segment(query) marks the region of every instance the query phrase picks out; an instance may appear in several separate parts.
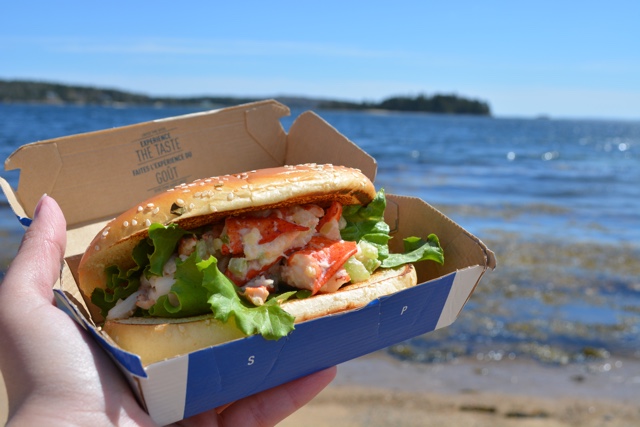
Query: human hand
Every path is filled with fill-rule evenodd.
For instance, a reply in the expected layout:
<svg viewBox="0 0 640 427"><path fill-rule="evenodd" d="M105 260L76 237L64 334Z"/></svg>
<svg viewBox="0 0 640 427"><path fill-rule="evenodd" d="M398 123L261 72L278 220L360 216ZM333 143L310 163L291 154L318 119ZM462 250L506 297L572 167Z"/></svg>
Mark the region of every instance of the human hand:
<svg viewBox="0 0 640 427"><path fill-rule="evenodd" d="M44 196L37 206L32 224L26 232L19 250L0 285L0 369L4 377L9 397L9 425L131 425L150 426L154 423L141 408L121 373L105 353L69 316L55 307L52 287L58 278L66 243L66 223L58 205L52 198ZM224 426L274 425L307 403L333 380L337 371L334 367L240 400L223 408L206 412L177 423L186 426Z"/></svg>

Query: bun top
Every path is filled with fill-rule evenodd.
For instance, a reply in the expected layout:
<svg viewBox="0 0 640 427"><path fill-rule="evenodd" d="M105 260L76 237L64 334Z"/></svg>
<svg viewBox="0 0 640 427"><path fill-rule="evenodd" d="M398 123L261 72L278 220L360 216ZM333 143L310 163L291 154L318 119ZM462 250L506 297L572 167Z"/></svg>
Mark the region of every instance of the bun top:
<svg viewBox="0 0 640 427"><path fill-rule="evenodd" d="M156 195L124 212L107 224L94 238L82 258L78 270L79 288L88 298L95 288L106 288L105 268L111 265L118 265L124 268L134 267L131 252L138 242L148 236L148 227L153 223L169 224L174 223L187 230L196 228L231 215L272 208L311 203L326 204L335 199L344 205L367 204L375 197L375 189L371 181L359 170L341 166L307 164L264 169L197 180L188 184L182 184Z"/></svg>

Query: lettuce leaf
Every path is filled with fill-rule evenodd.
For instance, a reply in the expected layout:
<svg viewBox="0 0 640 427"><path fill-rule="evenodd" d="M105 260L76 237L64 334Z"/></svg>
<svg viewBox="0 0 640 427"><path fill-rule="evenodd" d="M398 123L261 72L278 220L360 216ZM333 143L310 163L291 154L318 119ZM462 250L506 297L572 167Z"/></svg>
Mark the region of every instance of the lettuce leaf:
<svg viewBox="0 0 640 427"><path fill-rule="evenodd" d="M212 256L205 260L200 257L202 251L197 248L185 261L176 260L175 282L170 289L171 298L167 295L161 296L149 310L148 315L156 317L188 317L212 312L215 318L225 323L233 316L237 328L247 335L261 334L267 339L278 339L285 336L294 329L294 317L282 309L278 303L282 298L267 301L263 306L254 306L246 302L239 294L240 290L217 268L217 259ZM155 248L153 255L148 258L153 262L152 257L168 259L174 251L179 240L186 232L177 226L169 227L153 224L149 234ZM161 273L165 260L159 269Z"/></svg>
<svg viewBox="0 0 640 427"><path fill-rule="evenodd" d="M179 240L188 232L179 227L177 224L170 224L167 226L157 223L152 223L149 228L149 238L153 243L153 253L149 255L148 260L149 267L147 273L159 276L163 276L163 267L174 252Z"/></svg>
<svg viewBox="0 0 640 427"><path fill-rule="evenodd" d="M100 308L102 316L106 317L108 313L116 304L121 299L123 300L139 289L139 279L140 273L148 263L148 258L154 249L152 245L146 238L137 245L132 252L132 257L135 263L134 267L126 270L114 265L105 269L107 280L105 289L96 288L90 297L93 304Z"/></svg>
<svg viewBox="0 0 640 427"><path fill-rule="evenodd" d="M384 221L384 211L386 207L385 191L381 189L376 195L374 199L366 206L358 205L352 205L344 206L342 214L347 223L346 227L341 230L341 236L343 240L358 242L366 236L377 236L374 240L383 241L385 235L388 242L390 228Z"/></svg>
<svg viewBox="0 0 640 427"><path fill-rule="evenodd" d="M384 221L384 213L386 206L386 199L384 194L384 190L380 189L377 193L373 200L367 206L357 205L352 205L344 206L342 215L346 222L346 227L341 230L341 236L343 240L359 242L365 240L375 246L378 250L378 259L382 261L389 255L388 244L390 227Z"/></svg>
<svg viewBox="0 0 640 427"><path fill-rule="evenodd" d="M343 207L343 217L347 223L346 227L340 231L343 240L359 241L364 240L376 246L378 250L378 259L382 262L381 267L386 268L397 267L404 264L417 262L425 260L430 260L440 264L444 264L444 254L436 235L430 234L425 241L418 237L411 237L404 239L404 254L389 254L388 243L391 238L389 234L390 228L384 221L384 213L386 206L386 201L384 190L380 189L373 200L366 206L355 205Z"/></svg>
<svg viewBox="0 0 640 427"><path fill-rule="evenodd" d="M216 268L211 268L204 271L204 277L203 286L209 290L211 294L208 300L215 318L225 323L229 321L230 316L234 318L236 326L244 333L248 335L261 334L265 339L276 340L289 334L294 328L295 317L285 311L280 307L278 298L270 299L261 306L253 306L239 295L239 289L225 276Z"/></svg>
<svg viewBox="0 0 640 427"><path fill-rule="evenodd" d="M217 269L215 262L215 258L211 257L208 261L202 261L198 256L195 250L185 261L176 260L175 282L172 286L170 292L172 299L167 295L160 296L153 306L149 308L148 314L153 317L189 317L209 313L211 309L207 301L209 297L209 291L203 285L203 270L213 264L213 267ZM173 305L172 302L177 302L177 305Z"/></svg>
<svg viewBox="0 0 640 427"><path fill-rule="evenodd" d="M136 278L126 278L117 266L112 266L106 269L107 283L107 289L96 288L91 295L91 302L99 308L102 316L106 317L108 313L116 304L120 299L124 300L139 288L139 280Z"/></svg>
<svg viewBox="0 0 640 427"><path fill-rule="evenodd" d="M403 240L405 252L401 254L397 253L390 254L387 258L382 261L381 267L386 268L392 268L409 263L413 263L421 261L430 260L436 262L441 265L444 263L444 255L437 236L434 234L429 234L426 240L416 237L410 237Z"/></svg>

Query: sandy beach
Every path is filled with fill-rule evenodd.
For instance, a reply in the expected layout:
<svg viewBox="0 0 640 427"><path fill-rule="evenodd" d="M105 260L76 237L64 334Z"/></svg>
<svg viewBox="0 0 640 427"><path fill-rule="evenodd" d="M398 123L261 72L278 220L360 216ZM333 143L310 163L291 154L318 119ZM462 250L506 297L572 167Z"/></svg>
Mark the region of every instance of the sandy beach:
<svg viewBox="0 0 640 427"><path fill-rule="evenodd" d="M518 361L482 362L474 360L459 360L445 364L420 364L399 362L379 352L341 365L336 380L312 402L300 411L281 423L283 427L306 426L313 427L336 426L472 426L476 427L591 426L634 426L640 424L640 404L636 401L640 391L640 363L622 360L558 367Z"/></svg>

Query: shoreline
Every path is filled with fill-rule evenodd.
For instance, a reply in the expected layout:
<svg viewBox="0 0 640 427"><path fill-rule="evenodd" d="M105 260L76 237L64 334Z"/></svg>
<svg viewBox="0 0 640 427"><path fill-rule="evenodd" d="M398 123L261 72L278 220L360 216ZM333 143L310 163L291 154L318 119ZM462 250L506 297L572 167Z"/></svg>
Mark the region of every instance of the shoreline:
<svg viewBox="0 0 640 427"><path fill-rule="evenodd" d="M389 389L412 392L465 393L481 391L502 394L521 395L550 398L560 398L566 396L578 397L588 399L601 399L606 396L608 400L623 402L631 402L640 395L640 361L616 358L589 363L572 363L564 365L547 364L525 359L493 361L482 361L469 357L459 358L450 362L434 363L420 363L399 361L382 350L344 363L340 365L338 375L332 386L341 387L345 386L382 387Z"/></svg>
<svg viewBox="0 0 640 427"><path fill-rule="evenodd" d="M444 425L509 427L514 426L623 426L633 425L640 420L640 405L636 402L640 391L640 363L636 361L622 360L597 364L575 364L563 366L548 366L532 361L479 361L469 358L448 363L424 364L400 362L380 352L341 364L335 381L309 404L280 424L284 427L303 425L311 427L346 426L440 426Z"/></svg>

